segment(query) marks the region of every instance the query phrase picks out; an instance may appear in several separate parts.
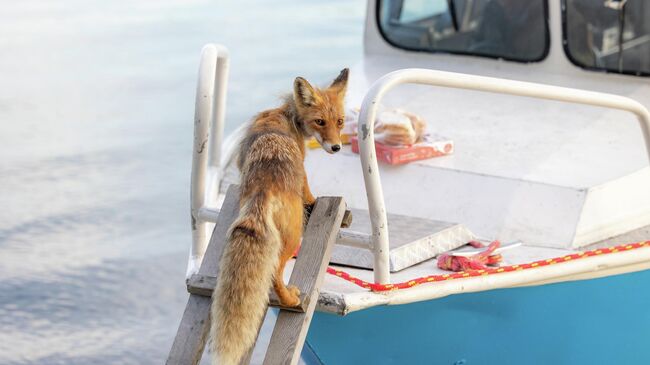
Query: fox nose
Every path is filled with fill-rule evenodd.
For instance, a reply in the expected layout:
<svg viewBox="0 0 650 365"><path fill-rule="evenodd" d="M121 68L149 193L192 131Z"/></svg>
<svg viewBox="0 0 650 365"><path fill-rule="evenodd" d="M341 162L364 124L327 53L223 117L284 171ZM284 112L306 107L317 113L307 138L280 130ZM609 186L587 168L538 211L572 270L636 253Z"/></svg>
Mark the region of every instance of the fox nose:
<svg viewBox="0 0 650 365"><path fill-rule="evenodd" d="M333 152L338 152L341 148L341 146L337 144L336 145L332 145L331 148Z"/></svg>

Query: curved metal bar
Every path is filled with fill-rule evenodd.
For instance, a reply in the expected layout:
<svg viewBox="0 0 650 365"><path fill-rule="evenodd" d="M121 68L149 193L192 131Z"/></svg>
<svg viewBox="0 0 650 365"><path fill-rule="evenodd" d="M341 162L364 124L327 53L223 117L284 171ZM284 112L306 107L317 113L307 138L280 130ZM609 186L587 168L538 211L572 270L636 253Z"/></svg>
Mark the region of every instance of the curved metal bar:
<svg viewBox="0 0 650 365"><path fill-rule="evenodd" d="M207 44L202 48L195 102L194 135L191 183L191 210L192 242L186 276L190 276L198 271L209 240L210 230L214 224L207 221L200 216L199 211L216 196L215 189L218 193L219 159L221 142L223 135L227 81L229 68L229 54L225 47L214 44Z"/></svg>
<svg viewBox="0 0 650 365"><path fill-rule="evenodd" d="M536 98L603 107L631 112L637 116L644 136L647 153L650 161L650 113L641 103L626 97L610 94L518 81L424 69L404 69L389 73L378 80L372 85L364 98L361 108L358 127L360 154L367 196L372 228L371 240L374 257L374 277L376 283L390 283L388 230L385 206L374 145L374 124L378 105L385 94L396 86L409 83L464 89Z"/></svg>

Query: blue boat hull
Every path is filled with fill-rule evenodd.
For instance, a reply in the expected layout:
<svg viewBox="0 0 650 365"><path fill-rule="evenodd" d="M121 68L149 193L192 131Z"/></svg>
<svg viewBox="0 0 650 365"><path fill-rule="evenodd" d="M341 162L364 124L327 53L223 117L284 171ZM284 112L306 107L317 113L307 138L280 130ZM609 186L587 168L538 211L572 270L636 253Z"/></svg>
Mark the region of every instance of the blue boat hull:
<svg viewBox="0 0 650 365"><path fill-rule="evenodd" d="M456 295L439 299L405 305L377 307L350 314L344 317L321 313L315 313L307 340L310 347L323 364L333 365L348 364L446 364L450 365L533 364L650 364L650 270L603 278L530 287L506 289Z"/></svg>

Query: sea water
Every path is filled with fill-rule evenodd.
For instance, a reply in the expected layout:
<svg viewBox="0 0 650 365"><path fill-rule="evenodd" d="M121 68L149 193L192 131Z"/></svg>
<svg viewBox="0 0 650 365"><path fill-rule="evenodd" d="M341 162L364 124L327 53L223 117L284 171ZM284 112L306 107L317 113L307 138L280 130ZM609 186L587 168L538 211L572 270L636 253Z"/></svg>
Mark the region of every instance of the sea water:
<svg viewBox="0 0 650 365"><path fill-rule="evenodd" d="M71 0L55 1L2 1L0 15L0 364L163 364L187 301L184 276L190 242L189 193L194 99L200 50L206 42L225 44L231 51L231 70L227 106L227 132L263 109L277 105L279 96L290 91L294 77L299 75L323 85L361 57L365 0L307 1L204 1L194 0L124 1ZM263 338L270 336L270 326L265 326Z"/></svg>

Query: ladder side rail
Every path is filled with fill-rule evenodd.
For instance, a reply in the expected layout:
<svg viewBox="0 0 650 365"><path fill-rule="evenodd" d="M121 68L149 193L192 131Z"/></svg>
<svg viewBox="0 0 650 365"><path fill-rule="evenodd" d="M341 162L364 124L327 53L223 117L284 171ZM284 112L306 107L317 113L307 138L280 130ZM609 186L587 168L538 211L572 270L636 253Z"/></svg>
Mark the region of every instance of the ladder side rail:
<svg viewBox="0 0 650 365"><path fill-rule="evenodd" d="M166 363L168 365L194 365L199 363L207 339L210 326L210 309L212 300L211 296L204 296L190 293L184 313ZM219 261L226 243L228 230L239 214L239 186L232 185L228 190L208 247L205 253L205 257L198 272L201 275L209 277L217 277Z"/></svg>
<svg viewBox="0 0 650 365"><path fill-rule="evenodd" d="M280 309L264 361L266 365L287 364L294 365L298 363L311 320L317 304L321 287L329 262L332 250L336 240L346 210L343 198L339 197L321 197L317 201L306 228L299 256L296 261L289 281L289 285L294 285L301 290L301 299L307 307L304 313Z"/></svg>

